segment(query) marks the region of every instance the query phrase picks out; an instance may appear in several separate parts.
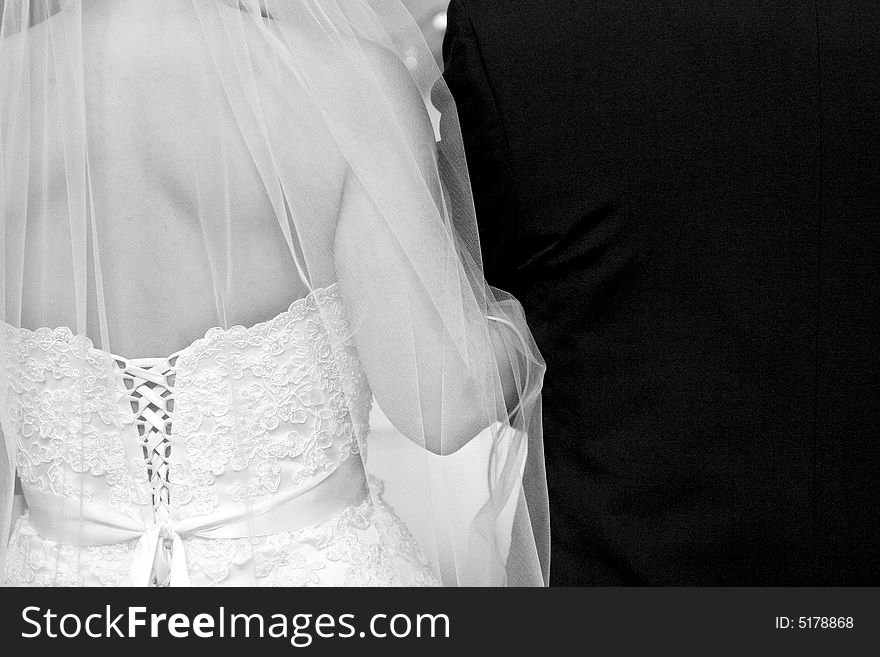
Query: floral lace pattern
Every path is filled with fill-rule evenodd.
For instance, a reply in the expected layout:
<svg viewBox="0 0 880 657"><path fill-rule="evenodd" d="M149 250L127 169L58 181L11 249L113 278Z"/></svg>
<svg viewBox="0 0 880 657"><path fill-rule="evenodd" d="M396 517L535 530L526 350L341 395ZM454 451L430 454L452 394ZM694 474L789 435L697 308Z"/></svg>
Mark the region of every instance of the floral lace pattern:
<svg viewBox="0 0 880 657"><path fill-rule="evenodd" d="M371 395L335 285L301 298L273 319L250 327L215 328L178 353L174 366L174 404L169 435L169 516L175 521L206 515L309 490L359 452L368 432ZM30 491L109 504L113 509L139 520L153 513L145 463L139 449L136 426L119 366L114 357L66 328L30 330L1 325L5 397L3 427L16 443L17 468L25 495ZM262 585L365 584L430 584L433 580L413 540L385 504L368 500L316 525L256 538L207 539L196 536L183 537L194 584L234 584L245 572ZM7 556L7 584L122 584L136 541L92 547L66 546L39 535L26 515L20 519Z"/></svg>
<svg viewBox="0 0 880 657"><path fill-rule="evenodd" d="M62 544L42 537L32 525L27 513L18 520L10 539L5 570L4 586L59 587L104 586L125 586L136 541L89 547L81 547Z"/></svg>
<svg viewBox="0 0 880 657"><path fill-rule="evenodd" d="M145 504L147 497L143 484L146 478L142 467L132 467L122 439L125 429L132 426L133 420L126 402L126 391L115 374L110 356L94 348L89 339L73 335L69 328L28 330L2 325L2 353L6 355L3 372L7 378L6 427L17 440L16 468L23 484L41 492L59 496L107 499L113 508L121 512L130 512L133 505Z"/></svg>
<svg viewBox="0 0 880 657"><path fill-rule="evenodd" d="M330 474L358 450L358 439L365 437L372 396L351 338L351 330L338 302L336 287L323 289L297 302L273 320L248 328L212 329L180 355L175 365L176 375L170 475L171 502L181 518L208 514L224 504L245 505L268 499L283 489L305 487Z"/></svg>

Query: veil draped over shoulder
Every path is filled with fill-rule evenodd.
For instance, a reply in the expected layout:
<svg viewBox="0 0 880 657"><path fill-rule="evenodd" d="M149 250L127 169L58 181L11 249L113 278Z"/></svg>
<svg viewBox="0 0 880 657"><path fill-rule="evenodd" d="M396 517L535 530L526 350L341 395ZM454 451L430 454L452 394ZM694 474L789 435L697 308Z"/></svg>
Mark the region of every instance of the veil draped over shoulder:
<svg viewBox="0 0 880 657"><path fill-rule="evenodd" d="M0 549L23 513L38 516L68 552L85 549L95 492L84 482L103 477L116 514L149 525L151 506L139 491L144 461L112 431L95 432L96 417L112 428L128 407L93 404L95 389L121 381L120 361L191 353L219 330L245 346L257 331L269 336L280 313L304 303L315 309L327 332L321 357L359 360L375 406L394 428L374 437L361 407L349 408L356 445L371 480L368 494L395 508L443 585L543 585L547 581L549 536L539 400L544 367L517 301L485 284L467 169L454 103L416 24L397 0L0 0L0 427ZM261 536L261 497L250 493L285 488L276 461L297 446L250 443L242 458L240 430L253 433L278 419L261 416L230 391L231 456L214 449L214 465L192 476L237 477L235 458L261 459L259 481L244 481L239 501L255 511L240 516L249 536ZM348 404L364 381L344 377L334 403ZM226 363L230 371L268 366L274 354L270 343L263 363ZM275 400L298 394L289 379ZM76 584L60 565L55 583ZM172 432L189 421L170 412ZM328 420L328 436L348 429ZM342 303L324 303L330 289ZM61 340L68 351L48 348ZM62 378L76 384L52 387Z"/></svg>

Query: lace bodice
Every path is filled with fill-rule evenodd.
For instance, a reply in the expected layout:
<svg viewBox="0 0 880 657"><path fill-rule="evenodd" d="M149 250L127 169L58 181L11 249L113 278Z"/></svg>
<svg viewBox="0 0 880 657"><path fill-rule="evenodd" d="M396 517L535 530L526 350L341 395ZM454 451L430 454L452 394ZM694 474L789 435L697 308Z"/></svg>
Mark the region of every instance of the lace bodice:
<svg viewBox="0 0 880 657"><path fill-rule="evenodd" d="M220 504L248 504L272 495L284 487L303 486L327 474L357 450L356 435L366 434L371 395L352 344L345 339L349 331L334 287L322 289L293 303L288 310L271 320L251 327L213 328L204 337L172 356L174 404L167 440L170 446L168 481L172 511L182 517L209 513ZM5 373L10 383L4 425L17 440L19 476L25 488L34 488L53 495L108 499L115 510L140 517L153 498L136 425L143 424L143 413L132 408L126 361L95 348L87 338L73 335L69 328L29 330L5 327Z"/></svg>
<svg viewBox="0 0 880 657"><path fill-rule="evenodd" d="M200 527L219 524L218 517L240 521L253 509L267 509L313 491L357 454L368 430L371 395L335 285L314 291L271 320L249 327L211 328L204 337L168 358L129 360L99 350L87 339L65 328L30 330L2 326L6 397L2 407L4 432L14 441L18 474L29 506L74 509L83 514L111 514L119 526L147 527L156 525ZM198 561L215 559L219 541L227 551L252 554L254 545L248 540L195 532L185 538L191 567L197 577L216 572ZM134 540L87 547L101 550L100 562L125 564L135 548ZM256 532L288 536L330 523L340 533L339 518L312 518L311 527L292 526L288 532ZM32 522L17 533L33 553L32 541L43 533L32 509ZM64 532L53 528L39 548L64 551ZM353 506L338 517L370 517L374 510ZM13 573L34 570L26 555L18 555L20 563L7 569ZM208 583L220 583L224 578L208 577ZM118 574L104 577L120 584Z"/></svg>

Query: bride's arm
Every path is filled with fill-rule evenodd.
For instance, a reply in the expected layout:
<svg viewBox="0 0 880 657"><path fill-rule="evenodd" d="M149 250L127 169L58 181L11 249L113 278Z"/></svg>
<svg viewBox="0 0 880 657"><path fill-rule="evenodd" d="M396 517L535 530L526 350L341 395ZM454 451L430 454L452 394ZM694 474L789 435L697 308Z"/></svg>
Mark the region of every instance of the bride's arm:
<svg viewBox="0 0 880 657"><path fill-rule="evenodd" d="M468 358L463 357L454 346L449 326L425 293L409 264L394 245L394 238L356 182L352 179L347 187L335 243L335 258L338 281L355 326L355 337L362 362L375 398L390 421L405 436L435 453L448 454L457 450L497 418L499 405L512 409L519 400L514 363L520 368L520 355L509 350L509 330L504 324L490 321L474 306L462 304L463 320L467 330ZM493 390L500 390L505 400L490 398ZM369 294L364 291L365 280L373 287ZM414 230L419 222L413 221Z"/></svg>
<svg viewBox="0 0 880 657"><path fill-rule="evenodd" d="M425 106L404 66L396 57L378 52L371 55L385 58L376 69L388 72L383 85L409 147L410 166L417 167L422 188L415 190L410 178L398 180L391 165L384 193L417 196L423 200L402 200L401 207L421 208L405 217L389 217L377 208L373 189L368 190L354 171L346 180L335 241L335 262L339 284L354 323L356 344L375 398L390 421L408 438L437 454L453 453L517 403L521 364L510 329L504 322L490 321L467 280L450 231L442 222L443 203L436 163L434 134ZM412 256L412 245L422 241L426 252ZM439 293L430 284L442 281L445 286ZM388 165L377 158L376 166Z"/></svg>

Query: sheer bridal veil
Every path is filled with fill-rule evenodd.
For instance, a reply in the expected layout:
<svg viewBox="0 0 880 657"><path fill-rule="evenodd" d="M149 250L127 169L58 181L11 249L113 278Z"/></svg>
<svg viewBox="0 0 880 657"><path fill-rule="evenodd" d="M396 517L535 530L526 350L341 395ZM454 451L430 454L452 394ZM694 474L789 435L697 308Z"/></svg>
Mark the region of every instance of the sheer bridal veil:
<svg viewBox="0 0 880 657"><path fill-rule="evenodd" d="M454 103L415 22L397 0L0 0L0 321L0 408L3 436L0 464L0 546L29 502L19 491L18 480L66 502L71 525L89 498L82 481L90 471L123 483L138 481L136 458L108 473L92 462L62 469L60 459L96 440L79 414L106 412L51 393L27 409L16 395L23 386L10 341L26 338L38 346L60 332L117 381L113 353L132 358L167 356L190 345L214 327L252 326L271 319L295 300L338 285L347 323L327 317L326 326L346 326L351 335L330 337L326 348L341 360L352 356L339 346L353 339L375 401L394 428L377 437L361 430L356 437L368 471L384 481L384 499L397 511L444 585L541 585L547 582L549 536L540 406L543 365L517 302L484 281L470 185ZM79 392L104 380L75 365ZM66 364L54 361L25 376L48 379ZM337 312L317 301L321 314Z"/></svg>

